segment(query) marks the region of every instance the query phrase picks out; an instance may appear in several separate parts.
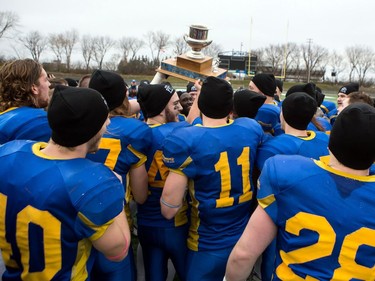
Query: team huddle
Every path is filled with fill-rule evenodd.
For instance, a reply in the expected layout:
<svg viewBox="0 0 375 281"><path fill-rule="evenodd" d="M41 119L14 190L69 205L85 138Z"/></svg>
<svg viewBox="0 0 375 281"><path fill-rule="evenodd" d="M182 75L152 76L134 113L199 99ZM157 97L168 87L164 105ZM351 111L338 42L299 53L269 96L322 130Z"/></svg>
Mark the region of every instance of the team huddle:
<svg viewBox="0 0 375 281"><path fill-rule="evenodd" d="M113 72L96 69L90 76L86 87L75 87L51 84L47 74L41 65L30 59L6 62L0 70L0 246L5 268L1 280L59 280L158 281L173 280L174 270L179 280L197 281L248 280L255 274L262 280L375 280L375 109L371 97L359 91L359 84L351 83L340 88L337 105L324 100L324 93L313 83L295 85L281 98L283 84L271 74L256 74L247 88L235 90L227 80L211 76L188 84L187 91L178 93L159 72L152 81L134 86L130 97L127 85L121 76ZM138 244L131 243L136 229Z"/></svg>

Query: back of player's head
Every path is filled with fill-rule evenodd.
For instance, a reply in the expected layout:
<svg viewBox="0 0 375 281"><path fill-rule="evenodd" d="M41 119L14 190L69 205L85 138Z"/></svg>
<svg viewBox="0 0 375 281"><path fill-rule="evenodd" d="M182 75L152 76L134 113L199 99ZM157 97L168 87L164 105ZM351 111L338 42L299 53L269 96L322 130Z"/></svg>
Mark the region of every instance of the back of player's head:
<svg viewBox="0 0 375 281"><path fill-rule="evenodd" d="M141 84L138 89L137 99L140 105L142 111L144 115L148 118L156 116L160 114L164 109L167 105L173 95L175 91L172 87L168 85L158 84Z"/></svg>
<svg viewBox="0 0 375 281"><path fill-rule="evenodd" d="M238 89L234 94L233 103L233 107L235 112L238 116L239 117L244 117L255 118L256 115L259 109L264 103L266 99L266 97L265 96L250 90L246 89Z"/></svg>
<svg viewBox="0 0 375 281"><path fill-rule="evenodd" d="M8 62L3 65L0 69L0 91L2 107L4 106L2 103L10 105L4 107L4 109L15 106L26 106L33 105L33 101L32 96L33 96L32 87L34 84L38 86L40 77L42 72L42 65L31 59L25 59L23 60L17 60Z"/></svg>
<svg viewBox="0 0 375 281"><path fill-rule="evenodd" d="M313 98L313 99L317 100L316 91L316 85L313 83L309 83L305 84L300 84L294 85L288 89L287 93L286 93L285 97L289 96L291 94L298 92L303 92L307 94Z"/></svg>
<svg viewBox="0 0 375 281"><path fill-rule="evenodd" d="M275 81L276 83L276 87L281 91L279 92L283 92L283 81L279 79L276 79Z"/></svg>
<svg viewBox="0 0 375 281"><path fill-rule="evenodd" d="M49 124L52 130L52 139L55 143L65 147L75 147L87 142L99 132L108 117L108 108L104 99L100 93L95 90L87 88L75 88L61 85L57 85L55 89L49 105L47 114Z"/></svg>
<svg viewBox="0 0 375 281"><path fill-rule="evenodd" d="M273 74L269 74L261 73L260 74L256 74L252 79L252 81L263 94L267 96L273 97L276 91L276 88L277 86L275 78Z"/></svg>
<svg viewBox="0 0 375 281"><path fill-rule="evenodd" d="M100 92L105 99L107 103L110 110L112 110L122 105L124 100L126 96L126 89L127 91L126 85L122 77L118 74L113 72L101 70L95 70L92 75L89 83L89 87Z"/></svg>
<svg viewBox="0 0 375 281"><path fill-rule="evenodd" d="M306 130L307 127L315 113L317 109L317 104L315 100L309 95L303 92L294 92L286 97L283 101L282 106L282 114L284 119L287 124L296 129L301 130Z"/></svg>
<svg viewBox="0 0 375 281"><path fill-rule="evenodd" d="M233 88L226 80L211 76L209 76L203 81L200 94L198 100L198 106L201 112L206 116L210 118L217 119L223 118L229 115L232 110L233 106Z"/></svg>
<svg viewBox="0 0 375 281"><path fill-rule="evenodd" d="M358 170L363 170L369 168L374 163L375 159L375 108L365 103L354 103L345 108L338 116L331 131L329 143L329 149L339 162L350 168Z"/></svg>

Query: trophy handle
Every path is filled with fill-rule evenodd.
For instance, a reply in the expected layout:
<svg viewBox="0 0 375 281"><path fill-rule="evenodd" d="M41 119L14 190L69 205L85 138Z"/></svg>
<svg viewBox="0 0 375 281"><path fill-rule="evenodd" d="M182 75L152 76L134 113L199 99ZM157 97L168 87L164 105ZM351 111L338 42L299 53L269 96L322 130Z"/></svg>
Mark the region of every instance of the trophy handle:
<svg viewBox="0 0 375 281"><path fill-rule="evenodd" d="M186 43L188 42L187 37L188 39L188 35L186 33L183 37Z"/></svg>
<svg viewBox="0 0 375 281"><path fill-rule="evenodd" d="M206 47L212 43L212 40L211 40L204 42L203 48L204 47Z"/></svg>

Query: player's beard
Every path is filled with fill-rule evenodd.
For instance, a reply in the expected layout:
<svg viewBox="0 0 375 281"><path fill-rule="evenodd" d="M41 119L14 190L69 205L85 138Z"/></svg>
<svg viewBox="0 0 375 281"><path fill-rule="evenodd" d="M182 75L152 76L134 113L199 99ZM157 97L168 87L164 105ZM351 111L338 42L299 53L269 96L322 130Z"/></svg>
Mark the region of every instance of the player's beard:
<svg viewBox="0 0 375 281"><path fill-rule="evenodd" d="M167 108L165 108L165 113L166 123L173 122L177 122L178 120L177 114L173 111L172 111Z"/></svg>

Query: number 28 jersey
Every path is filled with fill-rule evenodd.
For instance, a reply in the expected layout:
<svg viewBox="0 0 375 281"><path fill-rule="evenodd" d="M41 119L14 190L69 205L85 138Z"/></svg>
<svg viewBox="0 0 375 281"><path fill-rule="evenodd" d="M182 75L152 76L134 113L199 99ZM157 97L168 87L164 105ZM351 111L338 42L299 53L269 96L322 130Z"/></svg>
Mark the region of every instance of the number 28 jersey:
<svg viewBox="0 0 375 281"><path fill-rule="evenodd" d="M355 176L335 170L328 166L328 157L321 157L319 161L296 155L292 156L278 155L267 160L260 176L260 188L258 192L258 201L276 225L278 229L277 240L277 248L274 280L375 280L375 175L365 176Z"/></svg>
<svg viewBox="0 0 375 281"><path fill-rule="evenodd" d="M213 127L205 127L198 125L179 129L174 134L167 137L163 147L163 160L167 167L177 173L182 173L189 178L189 192L191 199L191 222L189 231L188 246L191 250L197 251L202 250L218 250L232 247L237 241L245 227L250 215L250 205L253 195L253 190L251 176L252 169L258 145L263 140L264 134L262 128L255 120L247 118L239 118L223 126Z"/></svg>

